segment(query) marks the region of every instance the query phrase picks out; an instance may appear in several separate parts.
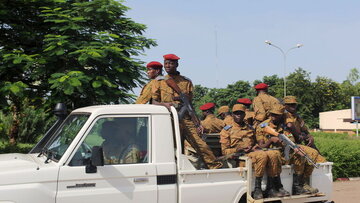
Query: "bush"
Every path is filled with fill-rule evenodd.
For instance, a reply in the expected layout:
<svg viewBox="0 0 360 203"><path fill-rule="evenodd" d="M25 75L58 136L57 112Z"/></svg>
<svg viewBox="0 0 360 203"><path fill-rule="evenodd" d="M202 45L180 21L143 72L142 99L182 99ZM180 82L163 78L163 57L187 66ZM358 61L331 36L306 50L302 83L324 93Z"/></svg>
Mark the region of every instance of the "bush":
<svg viewBox="0 0 360 203"><path fill-rule="evenodd" d="M0 154L7 153L27 153L33 148L34 144L24 143L17 143L16 145L12 145L7 142L4 142L0 143Z"/></svg>
<svg viewBox="0 0 360 203"><path fill-rule="evenodd" d="M327 160L334 163L332 173L333 171L333 179L339 178L346 177L360 177L360 139L355 137L351 137L347 134L327 133L313 133L315 140L317 146L321 152L323 156L325 156Z"/></svg>
<svg viewBox="0 0 360 203"><path fill-rule="evenodd" d="M36 143L55 122L56 118L52 115L41 108L36 108L33 106L27 104L29 103L24 100L21 114L19 128L19 133L17 138L17 142L24 143ZM11 127L12 119L13 119L11 113L6 114L0 111L0 139L4 140L5 142L9 139L8 136Z"/></svg>
<svg viewBox="0 0 360 203"><path fill-rule="evenodd" d="M22 114L26 115L21 118L20 122L18 139L16 140L22 143L36 143L46 132L55 122L56 120L55 116L51 115L48 113L46 113L44 109L35 109L35 107L33 106L24 107Z"/></svg>

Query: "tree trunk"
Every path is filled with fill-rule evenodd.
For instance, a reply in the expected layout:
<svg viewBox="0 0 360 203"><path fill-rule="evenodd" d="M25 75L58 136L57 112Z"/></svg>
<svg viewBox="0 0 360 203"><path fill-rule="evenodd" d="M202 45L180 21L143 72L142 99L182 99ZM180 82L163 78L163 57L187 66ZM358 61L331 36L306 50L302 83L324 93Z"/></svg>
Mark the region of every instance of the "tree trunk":
<svg viewBox="0 0 360 203"><path fill-rule="evenodd" d="M19 113L20 115L19 108L15 106L17 105L13 105L11 108L12 118L12 123L10 128L9 137L9 141L12 145L16 144L16 140L18 136L19 130L20 120Z"/></svg>

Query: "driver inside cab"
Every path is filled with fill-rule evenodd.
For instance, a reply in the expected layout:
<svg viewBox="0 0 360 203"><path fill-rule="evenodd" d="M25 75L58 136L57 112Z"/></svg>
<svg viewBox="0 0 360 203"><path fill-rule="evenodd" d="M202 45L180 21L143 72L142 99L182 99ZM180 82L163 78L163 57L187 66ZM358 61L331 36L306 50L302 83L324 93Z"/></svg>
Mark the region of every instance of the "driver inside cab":
<svg viewBox="0 0 360 203"><path fill-rule="evenodd" d="M131 120L124 118L118 118L113 121L105 121L102 125L101 131L101 135L104 140L102 144L104 155L104 165L119 164L125 164L140 163L140 152L139 148L135 143L135 138L136 128L132 124Z"/></svg>

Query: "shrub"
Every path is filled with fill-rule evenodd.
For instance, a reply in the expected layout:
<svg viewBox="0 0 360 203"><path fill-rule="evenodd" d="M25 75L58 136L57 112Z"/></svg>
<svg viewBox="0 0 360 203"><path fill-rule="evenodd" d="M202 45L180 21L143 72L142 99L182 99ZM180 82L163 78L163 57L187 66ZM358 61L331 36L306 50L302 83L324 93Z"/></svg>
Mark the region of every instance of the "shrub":
<svg viewBox="0 0 360 203"><path fill-rule="evenodd" d="M45 133L51 126L55 122L56 118L52 115L41 108L36 108L33 106L27 104L29 103L24 100L21 114L19 128L19 132L17 142L24 143L36 143ZM11 128L12 118L13 120L11 113L6 114L0 111L0 139L6 142L8 139L9 129Z"/></svg>
<svg viewBox="0 0 360 203"><path fill-rule="evenodd" d="M16 145L12 145L7 142L3 142L1 143L0 144L0 154L5 153L27 153L31 150L34 145L35 144L21 143L17 143Z"/></svg>
<svg viewBox="0 0 360 203"><path fill-rule="evenodd" d="M334 162L333 169L333 177L334 179L342 177L356 177L360 176L360 139L355 137L351 137L347 134L327 133L313 133L315 140L317 146L321 152L323 156L325 156L328 161Z"/></svg>

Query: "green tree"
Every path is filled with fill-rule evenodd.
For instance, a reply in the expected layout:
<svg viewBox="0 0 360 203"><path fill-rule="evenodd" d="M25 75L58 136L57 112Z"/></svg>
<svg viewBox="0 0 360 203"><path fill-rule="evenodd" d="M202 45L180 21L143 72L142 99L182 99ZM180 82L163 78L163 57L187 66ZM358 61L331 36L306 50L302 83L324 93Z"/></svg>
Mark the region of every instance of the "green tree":
<svg viewBox="0 0 360 203"><path fill-rule="evenodd" d="M314 110L313 102L314 100L314 96L312 83L310 77L310 73L301 68L298 68L292 73L287 77L287 95L292 95L297 97L298 105L298 113L303 117L306 122L308 126L313 127L317 126L318 121L317 117L319 116L314 117L312 113Z"/></svg>
<svg viewBox="0 0 360 203"><path fill-rule="evenodd" d="M359 70L356 68L352 68L350 71L349 76L348 74L347 79L351 84L355 84L355 82L357 82L360 78Z"/></svg>
<svg viewBox="0 0 360 203"><path fill-rule="evenodd" d="M312 116L318 120L319 114L320 112L337 110L345 108L345 107L340 101L342 95L341 93L341 89L339 83L336 82L331 79L324 77L322 77L318 76L315 81L312 85L313 93L313 101Z"/></svg>
<svg viewBox="0 0 360 203"><path fill-rule="evenodd" d="M125 12L129 9L116 0L19 0L17 1L0 1L0 8L1 18L0 25L0 104L2 108L10 110L13 116L13 121L11 137L16 137L19 127L19 120L21 109L21 103L25 98L29 98L29 102L37 106L43 105L48 108L59 101L66 102L72 109L86 105L97 104L128 102L132 95L127 93L133 88L143 83L143 62L135 58L146 49L156 45L155 41L142 36L146 26L135 22L125 16Z"/></svg>

